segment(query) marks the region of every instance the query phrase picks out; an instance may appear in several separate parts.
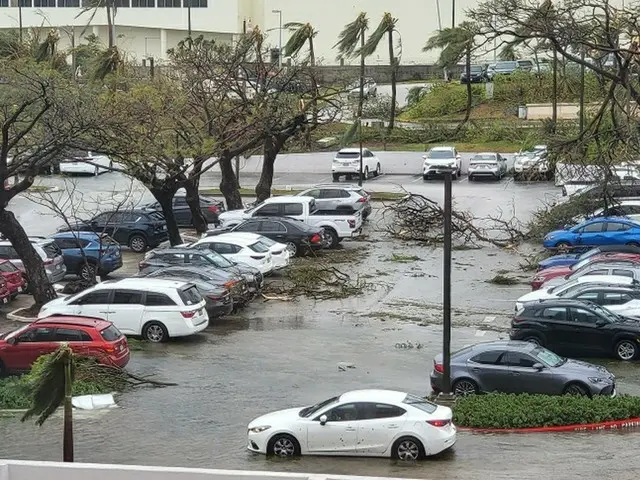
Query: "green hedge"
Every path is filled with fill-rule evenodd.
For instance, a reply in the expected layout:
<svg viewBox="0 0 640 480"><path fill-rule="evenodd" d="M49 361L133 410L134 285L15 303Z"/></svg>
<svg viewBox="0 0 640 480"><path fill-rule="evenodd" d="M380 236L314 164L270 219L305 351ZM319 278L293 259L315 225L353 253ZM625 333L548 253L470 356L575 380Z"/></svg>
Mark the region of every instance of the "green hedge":
<svg viewBox="0 0 640 480"><path fill-rule="evenodd" d="M586 424L627 419L640 417L640 397L628 396L619 396L615 398L599 396L593 398L566 395L562 396L498 394L488 394L486 395L473 395L457 399L454 409L454 423L461 427L496 429L512 429L536 427L562 426L580 424Z"/></svg>
<svg viewBox="0 0 640 480"><path fill-rule="evenodd" d="M403 117L408 120L415 120L419 121L427 119L436 118L465 112L467 103L467 96L466 85L462 85L455 83L450 83L446 84L434 84L428 92L420 94L414 94L417 98L411 98L412 102L416 102L405 113ZM475 106L485 101L485 86L481 84L472 86L472 103Z"/></svg>

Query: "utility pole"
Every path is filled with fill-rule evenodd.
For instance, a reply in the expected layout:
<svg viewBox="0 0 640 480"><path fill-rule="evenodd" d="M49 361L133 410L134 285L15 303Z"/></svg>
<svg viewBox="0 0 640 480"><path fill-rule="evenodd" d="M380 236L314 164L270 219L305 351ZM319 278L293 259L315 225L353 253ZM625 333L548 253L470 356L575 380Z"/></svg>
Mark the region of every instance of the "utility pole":
<svg viewBox="0 0 640 480"><path fill-rule="evenodd" d="M450 350L451 342L451 268L452 246L452 180L453 170L448 169L444 173L444 248L443 271L443 386L443 394L451 394Z"/></svg>
<svg viewBox="0 0 640 480"><path fill-rule="evenodd" d="M581 55L580 78L580 111L579 124L580 134L582 134L584 127L584 114L585 92L585 64L584 66L585 55L584 46L581 49Z"/></svg>
<svg viewBox="0 0 640 480"><path fill-rule="evenodd" d="M19 39L22 44L23 38L23 26L22 13L22 9L21 0L18 0L18 4L19 22Z"/></svg>
<svg viewBox="0 0 640 480"><path fill-rule="evenodd" d="M188 24L188 37L190 41L192 37L192 32L191 13L191 4L192 0L184 0L187 2Z"/></svg>
<svg viewBox="0 0 640 480"><path fill-rule="evenodd" d="M456 7L456 0L452 0L452 28L455 28L456 24L455 26Z"/></svg>
<svg viewBox="0 0 640 480"><path fill-rule="evenodd" d="M279 48L278 63L278 67L282 69L282 14L282 10L272 10L272 13L278 14L279 18Z"/></svg>

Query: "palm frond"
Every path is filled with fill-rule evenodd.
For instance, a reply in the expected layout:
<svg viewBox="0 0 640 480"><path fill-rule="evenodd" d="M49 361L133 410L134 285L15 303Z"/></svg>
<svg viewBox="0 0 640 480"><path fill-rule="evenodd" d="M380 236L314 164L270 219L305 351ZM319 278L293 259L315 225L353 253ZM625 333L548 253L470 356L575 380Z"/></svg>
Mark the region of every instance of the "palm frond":
<svg viewBox="0 0 640 480"><path fill-rule="evenodd" d="M305 24L301 22L288 22L284 24L283 28L290 30L296 30L304 26Z"/></svg>
<svg viewBox="0 0 640 480"><path fill-rule="evenodd" d="M346 25L339 35L339 40L334 46L335 49L337 47L339 53L338 58L351 57L357 56L356 50L359 45L361 37L368 28L368 20L365 12L361 12L354 21Z"/></svg>
<svg viewBox="0 0 640 480"><path fill-rule="evenodd" d="M293 56L299 53L302 48L303 48L309 39L309 34L308 30L304 24L297 29L292 34L287 42L284 47L284 56Z"/></svg>
<svg viewBox="0 0 640 480"><path fill-rule="evenodd" d="M72 382L75 374L75 367L73 354L70 348L67 344L62 344L56 351L47 358L38 377L32 386L32 405L22 418L23 422L35 416L37 425L42 425L56 410L63 403L65 396L65 367L69 362L71 365L71 380Z"/></svg>
<svg viewBox="0 0 640 480"><path fill-rule="evenodd" d="M116 71L123 62L123 60L118 47L114 46L101 52L98 56L96 60L95 68L91 75L92 79L102 81L110 74Z"/></svg>
<svg viewBox="0 0 640 480"><path fill-rule="evenodd" d="M443 67L453 67L462 59L465 54L468 47L473 43L476 31L473 25L467 22L463 22L459 27L451 28L444 28L428 39L423 51L427 52L436 49L442 49L437 64Z"/></svg>
<svg viewBox="0 0 640 480"><path fill-rule="evenodd" d="M378 47L379 44L387 33L394 31L397 19L394 19L386 12L381 21L374 32L369 37L363 48L357 51L358 55L362 54L366 57L373 55Z"/></svg>
<svg viewBox="0 0 640 480"><path fill-rule="evenodd" d="M352 144L354 142L357 135L360 123L360 119L356 119L347 129L344 133L341 140L341 147L345 147Z"/></svg>

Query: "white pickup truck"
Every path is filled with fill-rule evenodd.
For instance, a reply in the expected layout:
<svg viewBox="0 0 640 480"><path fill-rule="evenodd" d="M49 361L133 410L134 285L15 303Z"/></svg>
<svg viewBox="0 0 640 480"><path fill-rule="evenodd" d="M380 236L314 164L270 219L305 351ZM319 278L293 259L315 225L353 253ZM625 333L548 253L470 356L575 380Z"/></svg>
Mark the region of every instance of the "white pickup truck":
<svg viewBox="0 0 640 480"><path fill-rule="evenodd" d="M280 196L269 198L262 203L246 210L234 210L223 212L218 216L222 227L233 227L243 222L244 220L258 216L277 217L288 217L302 221L308 225L324 229L328 248L334 248L345 238L353 238L359 236L361 232L363 219L359 211L342 215L339 211L319 211L316 206L314 198L301 196Z"/></svg>

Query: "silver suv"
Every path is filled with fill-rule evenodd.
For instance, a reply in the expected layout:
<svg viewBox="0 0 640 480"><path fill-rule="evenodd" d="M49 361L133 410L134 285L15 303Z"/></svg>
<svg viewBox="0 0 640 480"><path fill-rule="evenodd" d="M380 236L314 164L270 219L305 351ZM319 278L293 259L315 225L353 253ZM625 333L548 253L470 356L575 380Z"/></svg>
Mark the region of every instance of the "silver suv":
<svg viewBox="0 0 640 480"><path fill-rule="evenodd" d="M371 197L369 193L357 186L344 185L340 186L330 184L328 185L318 185L297 194L297 196L305 196L314 198L318 210L330 210L361 211L364 220L370 215L372 209L371 204Z"/></svg>
<svg viewBox="0 0 640 480"><path fill-rule="evenodd" d="M49 282L55 283L63 279L66 274L66 267L64 261L63 253L54 240L41 237L30 237L29 239L37 253L42 258ZM9 260L20 270L25 274L25 266L9 240L0 240L0 259L5 259Z"/></svg>

